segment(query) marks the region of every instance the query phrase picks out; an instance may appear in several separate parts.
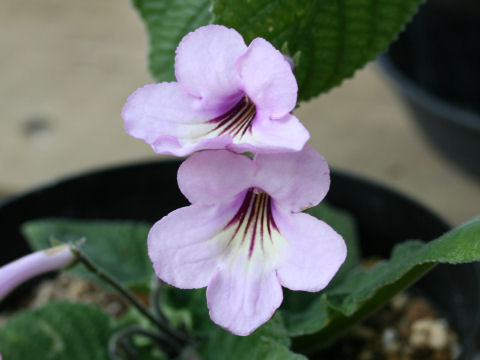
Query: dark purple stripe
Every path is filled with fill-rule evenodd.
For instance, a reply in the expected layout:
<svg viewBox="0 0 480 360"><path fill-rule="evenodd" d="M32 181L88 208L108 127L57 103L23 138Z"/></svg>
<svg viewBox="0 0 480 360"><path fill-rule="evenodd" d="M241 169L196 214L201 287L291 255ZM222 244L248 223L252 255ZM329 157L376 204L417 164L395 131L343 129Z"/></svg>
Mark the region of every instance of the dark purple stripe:
<svg viewBox="0 0 480 360"><path fill-rule="evenodd" d="M256 115L256 110L251 112L253 113L252 114L249 120L244 127L241 136L243 137L246 133L248 131L252 132L252 128L251 126Z"/></svg>
<svg viewBox="0 0 480 360"><path fill-rule="evenodd" d="M229 132L233 137L239 136L244 136L249 128L251 131L251 125L256 114L256 110L255 106L251 100L244 96L228 112L208 121L211 123L217 124L210 132L221 130L219 134L222 135Z"/></svg>
<svg viewBox="0 0 480 360"><path fill-rule="evenodd" d="M261 210L261 214L260 216L261 220L260 227L260 233L261 241L262 251L264 251L264 229L265 211L265 205L267 200L267 196L268 195L264 194L263 199Z"/></svg>
<svg viewBox="0 0 480 360"><path fill-rule="evenodd" d="M260 243L263 252L264 250L264 237L266 236L265 227L267 228L270 239L273 245L272 229L279 231L273 217L271 198L265 193L256 194L254 189L252 188L247 191L240 207L230 221L225 225L224 230L235 225L236 227L233 234L228 241L227 246L228 247L239 233L241 227L246 221L244 232L242 235L241 244L245 243L248 231L252 228L252 232L249 245L249 260L252 256L257 242L257 236L260 236Z"/></svg>
<svg viewBox="0 0 480 360"><path fill-rule="evenodd" d="M256 210L255 212L256 204L258 201L258 195L254 193L250 208L252 209L250 212L245 229L242 240L242 244L244 243L248 230L251 226L252 224L252 220L256 215Z"/></svg>
<svg viewBox="0 0 480 360"><path fill-rule="evenodd" d="M237 136L240 132L242 137L243 136L244 136L247 130L250 129L251 129L251 125L253 121L254 116L255 118L256 110L254 109L249 109L249 113L248 114L243 121L243 123L239 126L237 130L234 134L234 136Z"/></svg>
<svg viewBox="0 0 480 360"><path fill-rule="evenodd" d="M249 204L253 194L253 189L250 189L246 194L242 204L238 211L225 227L226 230L228 228L237 222L244 217L246 212L248 209Z"/></svg>
<svg viewBox="0 0 480 360"><path fill-rule="evenodd" d="M245 97L243 97L233 108L229 110L225 113L216 118L210 120L209 122L212 123L216 123L221 121L225 119L226 118L231 118L232 116L232 114L234 114L240 111L245 105Z"/></svg>
<svg viewBox="0 0 480 360"><path fill-rule="evenodd" d="M229 117L227 125L223 130L222 128L221 134L223 134L229 131L235 132L239 127L243 126L244 122L249 122L244 120L246 119L245 113L249 111L248 107L246 107L242 109L240 113L236 114L230 118ZM233 117L237 114L237 119L233 121Z"/></svg>
<svg viewBox="0 0 480 360"><path fill-rule="evenodd" d="M254 204L254 209L256 209L255 214L255 221L253 225L253 227L250 245L249 250L249 258L251 258L254 249L255 243L256 234L258 221L260 214L260 210L263 206L262 202L264 197L263 193L256 196L256 200Z"/></svg>
<svg viewBox="0 0 480 360"><path fill-rule="evenodd" d="M228 246L229 246L237 234L243 222L248 211L249 206L253 195L253 189L252 189L247 192L247 193L241 206L235 215L230 221L224 228L225 230L236 223L238 225L237 226L234 232L227 245Z"/></svg>
<svg viewBox="0 0 480 360"><path fill-rule="evenodd" d="M271 199L269 196L267 202L266 208L267 206L267 226L270 239L273 244L272 233L271 235L271 230L272 226L277 232L279 232L278 228L273 217L272 210Z"/></svg>

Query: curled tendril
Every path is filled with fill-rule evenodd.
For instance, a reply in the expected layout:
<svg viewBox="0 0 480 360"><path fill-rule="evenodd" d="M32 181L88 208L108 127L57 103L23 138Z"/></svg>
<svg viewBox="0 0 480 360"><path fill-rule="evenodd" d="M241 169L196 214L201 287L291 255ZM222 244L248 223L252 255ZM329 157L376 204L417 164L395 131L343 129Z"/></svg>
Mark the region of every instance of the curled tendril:
<svg viewBox="0 0 480 360"><path fill-rule="evenodd" d="M153 289L150 294L150 304L155 316L163 322L168 324L168 321L163 312L160 305L161 295L164 288L164 283L163 283L158 279L154 279L155 283L153 285Z"/></svg>
<svg viewBox="0 0 480 360"><path fill-rule="evenodd" d="M112 358L116 360L134 360L139 358L139 351L134 345L133 338L137 336L147 338L163 352L170 359L179 355L182 349L181 345L173 341L162 334L161 333L149 330L136 326L130 326L119 331L110 338L108 349L109 347L109 353Z"/></svg>

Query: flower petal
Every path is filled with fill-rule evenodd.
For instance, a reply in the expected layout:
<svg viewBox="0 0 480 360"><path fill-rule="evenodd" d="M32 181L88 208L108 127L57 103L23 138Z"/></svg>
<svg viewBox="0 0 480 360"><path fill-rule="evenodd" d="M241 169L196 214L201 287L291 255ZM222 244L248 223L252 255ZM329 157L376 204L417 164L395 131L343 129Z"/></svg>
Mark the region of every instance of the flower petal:
<svg viewBox="0 0 480 360"><path fill-rule="evenodd" d="M217 257L224 249L224 244L211 240L234 215L242 203L240 198L227 205L193 205L177 209L157 222L149 232L148 241L148 252L156 273L159 278L168 283L179 288L199 288L207 286L211 279L218 270L218 261Z"/></svg>
<svg viewBox="0 0 480 360"><path fill-rule="evenodd" d="M132 136L143 140L150 144L154 143L160 135L168 134L174 136L180 136L187 131L187 127L180 127L181 124L187 124L191 126L208 120L214 114L208 112L200 111L196 105L197 99L188 94L176 83L170 83L164 82L159 84L150 84L138 89L130 95L122 111L122 116L124 120L126 132Z"/></svg>
<svg viewBox="0 0 480 360"><path fill-rule="evenodd" d="M256 170L256 167L252 160L245 156L231 152L227 150L220 150L216 151L204 151L193 155L182 163L178 172L178 183L181 191L191 203L221 203L232 200L238 194L250 186Z"/></svg>
<svg viewBox="0 0 480 360"><path fill-rule="evenodd" d="M310 136L308 132L295 116L288 114L282 118L277 120L273 120L258 114L250 129L243 134L240 139L235 138L223 147L238 153L250 152L262 154L297 151L301 150Z"/></svg>
<svg viewBox="0 0 480 360"><path fill-rule="evenodd" d="M325 196L328 191L330 183L330 179L328 165L324 158L314 149L307 145L301 151L296 152L273 154L261 154L256 156L255 161L258 167L258 171L255 180L255 184L273 197L278 206L284 207L293 212L298 212L310 207L317 205Z"/></svg>
<svg viewBox="0 0 480 360"><path fill-rule="evenodd" d="M218 325L237 335L245 336L270 319L283 300L282 290L274 270L265 268L265 264L260 261L249 261L246 256L237 256L233 263L227 264L216 274L207 288L207 302L210 312L211 319Z"/></svg>
<svg viewBox="0 0 480 360"><path fill-rule="evenodd" d="M175 72L177 80L187 91L207 102L213 107L212 102L220 105L227 102L222 110L225 111L233 105L234 98L237 102L241 90L239 77L235 68L235 61L247 48L241 35L236 31L220 25L208 25L199 28L184 37L177 48L175 62Z"/></svg>
<svg viewBox="0 0 480 360"><path fill-rule="evenodd" d="M281 213L274 209L274 217L281 234L285 237L288 243L284 249L284 262L277 267L277 274L281 284L289 289L315 292L324 288L331 280L345 260L347 251L343 238L324 222L304 213L293 214Z"/></svg>
<svg viewBox="0 0 480 360"><path fill-rule="evenodd" d="M184 137L165 135L159 136L156 141L152 144L152 148L155 152L163 154L166 153L181 157L186 156L196 151L208 149L210 150L215 149L224 149L230 146L232 140L230 135L224 135L216 137L206 137L203 132L208 132L208 127L205 126L201 127L187 126L188 132L183 135ZM185 125L181 125L178 127L182 127Z"/></svg>
<svg viewBox="0 0 480 360"><path fill-rule="evenodd" d="M295 116L288 114L279 120L271 120L263 119L263 121L256 121L252 127L252 143L257 153L268 153L281 152L298 151L302 150L310 136L308 131Z"/></svg>
<svg viewBox="0 0 480 360"><path fill-rule="evenodd" d="M275 49L269 42L262 38L256 38L250 44L247 51L237 60L236 65L242 81L244 91L255 104L258 110L264 112L268 113L271 118L281 118L292 110L296 106L298 87L290 65L285 59L282 53Z"/></svg>
<svg viewBox="0 0 480 360"><path fill-rule="evenodd" d="M215 111L202 108L199 104L197 99L184 91L178 83L151 84L136 90L128 99L121 114L124 119L126 132L132 136L143 140L152 146L156 153L168 153L178 156L185 156L197 150L208 148L214 149L219 148L225 148L232 141L230 136L212 137L207 137L215 125L207 121L219 115Z"/></svg>

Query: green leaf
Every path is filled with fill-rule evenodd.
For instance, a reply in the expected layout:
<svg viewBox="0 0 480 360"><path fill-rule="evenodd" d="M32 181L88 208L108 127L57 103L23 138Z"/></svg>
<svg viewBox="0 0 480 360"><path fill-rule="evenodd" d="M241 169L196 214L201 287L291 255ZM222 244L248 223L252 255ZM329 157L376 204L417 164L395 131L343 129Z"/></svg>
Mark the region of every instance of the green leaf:
<svg viewBox="0 0 480 360"><path fill-rule="evenodd" d="M270 321L258 329L252 334L246 337L236 336L216 326L212 327L208 334L208 339L202 343L199 349L199 353L206 359L213 360L221 360L225 359L234 360L296 360L307 359L303 356L294 353L289 350L290 341L282 321L280 314L276 314Z"/></svg>
<svg viewBox="0 0 480 360"><path fill-rule="evenodd" d="M340 311L345 315L350 316L358 309L358 305L367 299L371 298L374 291L397 281L410 272L423 265L442 263L458 264L471 262L480 260L480 217L479 217L447 233L436 240L431 242L411 241L400 244L393 249L391 259L380 263L371 269L357 268L349 273L345 278L343 282L329 292L326 299L331 307Z"/></svg>
<svg viewBox="0 0 480 360"><path fill-rule="evenodd" d="M299 86L299 100L307 100L341 83L344 79L352 76L356 70L364 66L368 61L372 60L392 42L415 12L422 0L257 0L253 1L233 0L213 0L214 22L235 28L243 35L248 44L254 37L262 37L270 41L279 49L289 48L289 55L300 54L298 66L294 69Z"/></svg>
<svg viewBox="0 0 480 360"><path fill-rule="evenodd" d="M222 360L226 359L233 360L308 360L304 356L293 352L286 346L273 341L266 337L258 337L254 336L244 337L236 337L226 342L221 336L210 341L208 349L200 349L199 353L206 359L211 360Z"/></svg>
<svg viewBox="0 0 480 360"><path fill-rule="evenodd" d="M358 309L358 304L371 297L375 290L398 281L403 276L419 266L426 264L446 263L455 264L471 262L480 260L480 216L447 233L435 240L427 243L413 240L398 245L393 249L391 259L380 263L371 269L358 267L351 271L338 286L330 290L327 296L327 300L331 306L348 316Z"/></svg>
<svg viewBox="0 0 480 360"><path fill-rule="evenodd" d="M212 16L210 10L211 0L133 0L133 4L139 11L146 24L149 36L150 47L149 58L149 67L151 72L158 81L175 81L174 68L175 49L183 36L201 26L209 24Z"/></svg>
<svg viewBox="0 0 480 360"><path fill-rule="evenodd" d="M97 308L81 304L65 303L51 303L40 308L23 312L11 319L0 331L0 351L4 359L13 360L38 359L61 360L104 360L109 359L108 352L108 342L115 329L113 320L106 314Z"/></svg>
<svg viewBox="0 0 480 360"><path fill-rule="evenodd" d="M22 226L22 231L33 249L37 250L50 247L52 238L61 242L70 243L75 243L84 238L85 242L82 246L83 253L97 266L126 287L140 291L147 291L153 275L153 268L147 253L147 236L150 226L144 223L140 223L124 221L86 221L62 219L42 219L28 222ZM97 280L96 276L92 274L82 266L76 266L70 270L75 274Z"/></svg>
<svg viewBox="0 0 480 360"><path fill-rule="evenodd" d="M212 328L213 324L209 316L206 300L206 289L187 290L174 288L173 286L167 286L162 290L160 306L163 312L167 317L173 326L185 328L190 332L203 335L207 334Z"/></svg>
<svg viewBox="0 0 480 360"><path fill-rule="evenodd" d="M269 339L262 339L262 340L257 353L257 357L244 358L246 359L271 360L309 360L304 356L293 352L285 346L272 341Z"/></svg>
<svg viewBox="0 0 480 360"><path fill-rule="evenodd" d="M305 326L309 330L302 333L311 335L298 338L295 342L295 348L300 348L306 351L312 351L324 345L337 337L352 325L361 320L385 304L392 296L401 291L416 281L438 263L448 263L453 264L466 263L480 260L480 216L443 235L437 239L426 243L414 240L397 245L394 249L390 260L381 262L371 269L366 269L359 266L353 269L334 287L327 289L306 311L316 319L311 319ZM296 332L290 331L291 336L300 334L301 324L296 323ZM313 308L317 309L318 314L311 310Z"/></svg>

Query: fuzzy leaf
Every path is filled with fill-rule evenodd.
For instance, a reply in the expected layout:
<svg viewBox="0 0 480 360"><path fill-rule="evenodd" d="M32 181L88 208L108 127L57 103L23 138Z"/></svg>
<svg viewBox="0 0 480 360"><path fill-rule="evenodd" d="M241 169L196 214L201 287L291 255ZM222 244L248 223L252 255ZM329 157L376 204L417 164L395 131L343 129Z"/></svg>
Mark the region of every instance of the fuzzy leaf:
<svg viewBox="0 0 480 360"><path fill-rule="evenodd" d="M352 76L356 70L364 66L368 61L372 60L392 42L415 12L422 0L257 0L253 1L233 0L213 0L214 22L235 28L245 37L247 44L255 37L262 37L270 41L279 49L287 48L290 56L297 54L298 62L295 72L299 86L299 100L307 100L338 85L345 79Z"/></svg>
<svg viewBox="0 0 480 360"><path fill-rule="evenodd" d="M51 239L74 244L83 238L87 239L82 246L83 253L96 265L122 284L132 289L144 291L148 288L153 275L153 268L147 253L147 236L150 226L144 223L140 223L124 221L94 221L59 219L42 219L28 222L23 225L22 230L31 247L35 250L51 247ZM75 266L71 271L76 274L94 279L98 279L82 266Z"/></svg>
<svg viewBox="0 0 480 360"><path fill-rule="evenodd" d="M339 285L328 292L326 298L330 306L348 316L352 315L364 301L372 297L375 291L399 280L417 267L430 264L445 263L453 264L466 263L480 260L480 216L438 238L437 240L425 243L421 241L409 241L396 246L389 261L381 262L371 269L366 269L359 267L349 273Z"/></svg>
<svg viewBox="0 0 480 360"><path fill-rule="evenodd" d="M97 308L81 304L65 303L51 303L39 308L23 312L11 319L0 331L0 351L4 359L13 360L38 359L61 360L104 360L109 359L108 350L108 342L115 329L113 320L106 314Z"/></svg>
<svg viewBox="0 0 480 360"><path fill-rule="evenodd" d="M149 69L157 81L174 81L174 61L176 48L183 36L199 27L210 23L212 17L210 12L211 0L133 0L133 4L137 8L146 24L147 29L149 36L150 49L149 56Z"/></svg>
<svg viewBox="0 0 480 360"><path fill-rule="evenodd" d="M307 359L303 356L289 351L290 340L287 335L281 316L277 314L267 323L258 329L252 334L246 337L236 336L216 326L212 328L208 333L208 340L204 342L199 349L199 353L206 359L213 360L221 360L225 359L234 360L298 360Z"/></svg>

